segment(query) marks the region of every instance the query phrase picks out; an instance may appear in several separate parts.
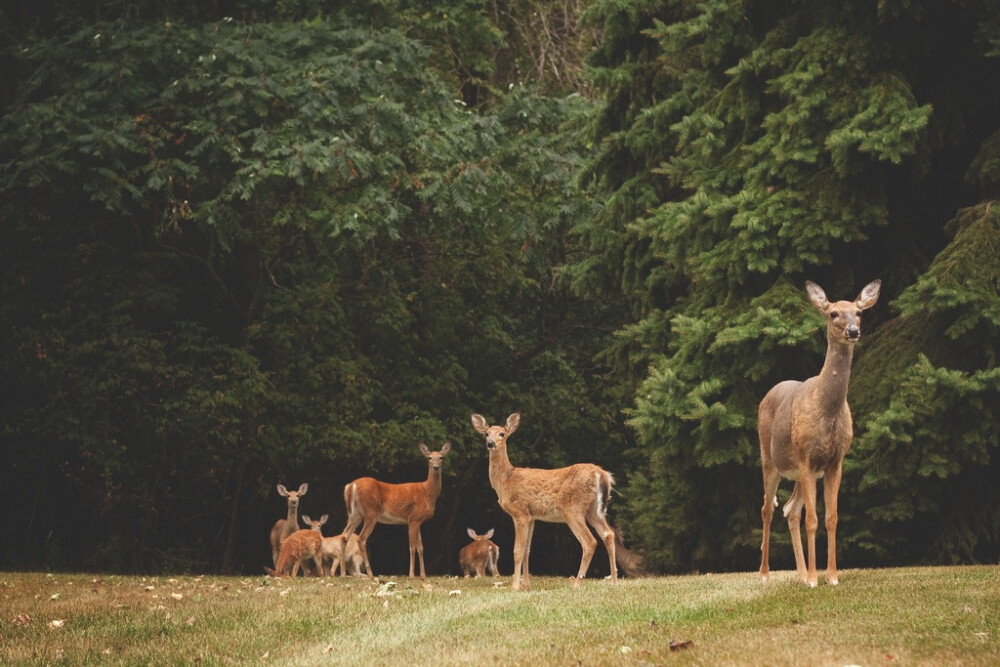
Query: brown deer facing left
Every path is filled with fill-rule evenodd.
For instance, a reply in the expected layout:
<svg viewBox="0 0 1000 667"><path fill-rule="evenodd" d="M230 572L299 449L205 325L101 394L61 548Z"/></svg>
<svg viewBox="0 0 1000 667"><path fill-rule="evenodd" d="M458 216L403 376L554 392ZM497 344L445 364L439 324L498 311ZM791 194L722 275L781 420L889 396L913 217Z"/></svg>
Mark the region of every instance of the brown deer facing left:
<svg viewBox="0 0 1000 667"><path fill-rule="evenodd" d="M276 521L270 532L270 540L272 549L273 562L276 568L282 541L298 529L298 521L297 514L300 497L306 494L308 487L308 483L302 483L297 491L289 491L281 484L277 484L277 490L280 496L287 497L287 518Z"/></svg>
<svg viewBox="0 0 1000 667"><path fill-rule="evenodd" d="M805 284L809 300L826 318L827 350L824 364L819 374L802 382L790 380L774 385L759 405L758 422L764 488L762 557L759 577L766 582L769 574L769 535L774 509L777 505L776 492L781 477L796 481L794 488L783 509L789 527L799 580L814 588L818 582L816 569L817 495L817 479L823 478L828 555L826 581L830 586L838 583L836 560L836 533L838 521L838 498L843 460L852 443L853 427L847 396L854 347L861 335L861 313L876 303L880 290L880 280L875 280L864 287L854 301L829 302L823 290L811 281ZM808 540L808 568L804 559L800 528L803 506Z"/></svg>
<svg viewBox="0 0 1000 667"><path fill-rule="evenodd" d="M367 550L367 540L378 523L408 526L409 546L409 577L414 577L414 564L415 556L419 558L420 578L426 578L422 540L420 530L421 524L433 516L436 502L441 492L442 458L450 451L451 443L445 442L440 451L432 452L422 442L418 449L428 460L428 476L426 481L400 484L385 483L370 477L359 478L345 486L344 495L348 518L348 522L342 534L346 540L363 523L359 538L359 544L365 568L369 576L373 576Z"/></svg>

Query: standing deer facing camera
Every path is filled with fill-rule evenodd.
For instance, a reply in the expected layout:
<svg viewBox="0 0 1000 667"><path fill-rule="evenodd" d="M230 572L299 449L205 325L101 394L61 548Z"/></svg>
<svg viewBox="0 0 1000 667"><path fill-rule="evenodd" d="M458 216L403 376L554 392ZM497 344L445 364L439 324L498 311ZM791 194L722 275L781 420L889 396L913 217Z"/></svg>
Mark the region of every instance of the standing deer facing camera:
<svg viewBox="0 0 1000 667"><path fill-rule="evenodd" d="M270 532L270 540L272 549L273 562L276 568L282 542L298 528L297 512L300 497L306 494L308 487L308 483L302 483L297 491L289 491L281 484L276 485L279 495L287 498L287 518L276 521Z"/></svg>
<svg viewBox="0 0 1000 667"><path fill-rule="evenodd" d="M367 541L377 523L408 525L409 537L409 577L414 578L414 556L419 556L420 578L426 578L420 525L433 516L437 499L441 492L442 459L450 450L451 444L446 441L439 452L431 452L422 442L418 448L428 460L428 476L426 481L400 484L385 483L370 477L360 478L346 485L344 493L348 522L342 534L346 541L363 522L358 543L366 570L371 577L372 573L367 551Z"/></svg>
<svg viewBox="0 0 1000 667"><path fill-rule="evenodd" d="M578 587L585 576L596 549L596 541L587 524L595 529L604 543L610 559L611 582L617 581L614 532L606 521L606 513L614 481L612 474L593 464L582 463L559 469L516 468L512 465L506 451L506 439L519 428L520 413L509 415L505 426L490 426L480 414L473 414L471 418L474 429L484 436L489 453L489 478L502 509L512 517L515 529L513 589L518 590L526 589L530 586L528 562L535 521L566 523L582 546L583 554L574 587Z"/></svg>
<svg viewBox="0 0 1000 667"><path fill-rule="evenodd" d="M758 421L764 489L762 557L759 577L766 582L769 574L769 535L774 509L777 505L776 491L781 477L796 481L794 488L783 509L789 527L799 580L814 588L817 584L815 538L818 525L817 510L817 479L823 478L828 551L826 580L829 585L837 585L836 549L837 507L843 460L852 443L853 427L847 396L854 346L861 336L861 312L875 305L880 291L880 280L875 280L864 287L855 301L829 302L823 290L812 282L806 282L806 292L811 303L824 314L827 322L827 351L824 364L819 374L802 382L789 380L779 383L768 392L759 406ZM803 506L809 549L808 570L804 561L800 527Z"/></svg>

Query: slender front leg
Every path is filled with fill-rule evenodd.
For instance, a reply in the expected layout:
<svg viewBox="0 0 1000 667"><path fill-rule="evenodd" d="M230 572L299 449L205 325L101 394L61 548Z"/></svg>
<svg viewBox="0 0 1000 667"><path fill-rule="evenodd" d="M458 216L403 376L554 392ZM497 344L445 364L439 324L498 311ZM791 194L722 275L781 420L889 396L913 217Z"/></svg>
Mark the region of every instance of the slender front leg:
<svg viewBox="0 0 1000 667"><path fill-rule="evenodd" d="M519 517L514 520L515 526L515 540L513 553L514 563L514 570L512 588L514 590L521 590L522 584L521 578L522 568L526 563L526 548L528 537L530 533L530 519L526 517ZM525 575L524 587L526 591L529 584Z"/></svg>
<svg viewBox="0 0 1000 667"><path fill-rule="evenodd" d="M839 584L836 560L836 536L838 521L838 503L839 489L842 477L842 462L838 462L838 464L827 471L824 476L825 517L828 543L828 557L826 579L827 585L835 585Z"/></svg>
<svg viewBox="0 0 1000 667"><path fill-rule="evenodd" d="M530 588L530 578L529 563L531 547L536 520L529 518L528 528L524 554L523 573L525 584L525 589Z"/></svg>
<svg viewBox="0 0 1000 667"><path fill-rule="evenodd" d="M816 478L806 470L801 470L800 483L805 510L805 522L808 544L808 559L807 584L811 587L815 587L818 583L816 568L816 534L818 527L818 519L816 503L817 499Z"/></svg>

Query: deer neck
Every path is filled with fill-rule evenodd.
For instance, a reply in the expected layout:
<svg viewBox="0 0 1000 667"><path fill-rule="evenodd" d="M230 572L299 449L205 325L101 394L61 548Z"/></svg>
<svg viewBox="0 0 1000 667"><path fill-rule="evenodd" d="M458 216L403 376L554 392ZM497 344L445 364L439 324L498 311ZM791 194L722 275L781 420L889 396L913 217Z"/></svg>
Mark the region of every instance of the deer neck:
<svg viewBox="0 0 1000 667"><path fill-rule="evenodd" d="M838 412L847 401L847 397L854 345L829 340L824 364L819 375L816 395L819 405L823 411L832 414Z"/></svg>
<svg viewBox="0 0 1000 667"><path fill-rule="evenodd" d="M434 470L433 466L429 466L428 477L425 483L428 497L433 505L435 503L441 492L441 470Z"/></svg>
<svg viewBox="0 0 1000 667"><path fill-rule="evenodd" d="M490 457L489 462L489 477L491 485L499 494L500 489L506 487L506 482L514 469L507 455L505 446L501 449L492 449L489 453Z"/></svg>
<svg viewBox="0 0 1000 667"><path fill-rule="evenodd" d="M296 530L298 526L297 515L297 506L289 506L287 514L286 521L284 528L284 532L286 536L290 534Z"/></svg>

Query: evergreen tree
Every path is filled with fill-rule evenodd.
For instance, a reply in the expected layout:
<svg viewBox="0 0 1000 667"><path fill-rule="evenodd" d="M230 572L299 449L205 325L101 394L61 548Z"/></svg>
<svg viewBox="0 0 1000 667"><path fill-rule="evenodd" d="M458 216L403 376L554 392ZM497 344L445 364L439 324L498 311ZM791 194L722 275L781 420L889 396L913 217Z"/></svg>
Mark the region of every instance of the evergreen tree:
<svg viewBox="0 0 1000 667"><path fill-rule="evenodd" d="M839 298L880 276L888 299L875 310L851 381L858 437L843 486L841 512L846 562L910 562L924 558L995 556L997 494L982 483L997 466L996 353L997 263L977 264L995 241L996 135L999 112L996 3L776 3L720 1L597 3L592 12L609 34L608 53L598 52L607 110L596 132L601 146L593 180L610 206L583 227L587 239L615 239L600 261L623 262L622 274L643 277L621 283L638 311L637 320L623 329L633 352L622 373L646 366L630 415L643 465L629 477L626 508L630 536L646 548L650 562L668 570L754 568L759 557L761 484L755 427L757 403L774 382L813 376L822 364L822 335L800 287L808 277ZM943 521L927 532L927 515L943 518L936 500L959 486L967 490L961 545L947 547L952 534ZM894 357L889 374L877 361L902 341L907 341L908 357ZM927 461L908 444L935 428ZM939 387L928 401L912 404L924 381ZM930 355L960 339L966 347L961 354ZM917 332L933 316L944 328ZM895 475L906 461L919 477ZM971 208L949 227L944 224L958 209ZM900 316L887 323L893 296Z"/></svg>

